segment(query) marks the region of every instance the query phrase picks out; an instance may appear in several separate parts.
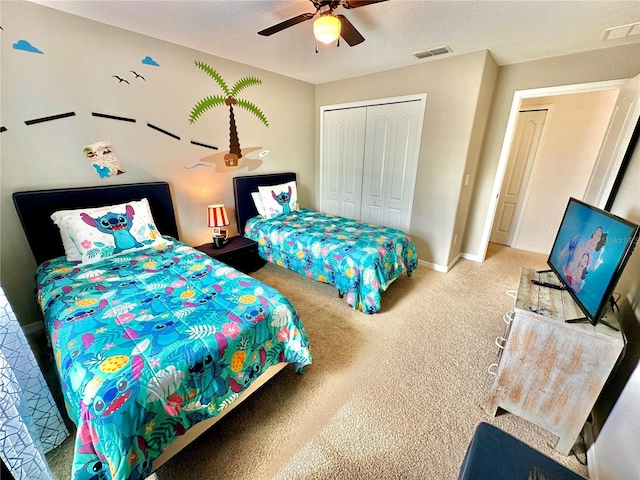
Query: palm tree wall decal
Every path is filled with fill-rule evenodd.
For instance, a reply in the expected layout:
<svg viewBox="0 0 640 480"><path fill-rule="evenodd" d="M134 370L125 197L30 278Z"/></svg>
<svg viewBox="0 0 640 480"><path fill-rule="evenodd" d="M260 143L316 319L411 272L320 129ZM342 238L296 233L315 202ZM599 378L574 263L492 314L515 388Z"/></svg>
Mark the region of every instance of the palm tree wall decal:
<svg viewBox="0 0 640 480"><path fill-rule="evenodd" d="M229 89L226 83L219 73L203 62L195 61L195 65L203 71L213 79L223 91L224 95L220 95L208 96L200 100L193 108L190 114L189 121L191 125L204 113L210 109L224 104L229 107L230 129L230 145L229 154L225 155L225 164L228 166L237 166L239 160L242 156L234 113L233 106L236 105L252 113L267 127L269 126L267 118L260 109L251 102L241 99L236 98L241 91L248 87L262 84L261 80L255 77L244 77L239 80Z"/></svg>

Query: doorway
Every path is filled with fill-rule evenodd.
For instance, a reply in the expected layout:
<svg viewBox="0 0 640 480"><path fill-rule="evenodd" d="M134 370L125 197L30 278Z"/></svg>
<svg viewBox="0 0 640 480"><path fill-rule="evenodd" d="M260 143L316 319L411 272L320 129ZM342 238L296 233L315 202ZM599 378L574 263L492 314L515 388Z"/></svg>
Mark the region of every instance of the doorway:
<svg viewBox="0 0 640 480"><path fill-rule="evenodd" d="M578 93L594 92L606 90L619 90L628 83L636 80L620 80L554 87L520 91L515 91L495 179L487 216L485 220L479 253L478 257L474 258L470 256L468 258L482 262L485 258L497 210L498 200L506 170L510 151L517 123L517 119L522 102L527 99L535 99L541 97ZM629 138L639 114L638 109L638 102L635 103L628 116L628 120L623 127L625 133L613 136L621 145L625 145L629 142ZM613 177L617 171L615 165L608 170ZM616 164L617 160L609 158L608 163ZM613 137L608 130L607 137ZM528 249L527 246L516 246L522 248ZM608 183L608 178L601 180ZM592 186L590 181L587 190ZM601 162L600 157L595 163ZM527 193L525 188L525 202ZM588 191L583 195L587 196Z"/></svg>

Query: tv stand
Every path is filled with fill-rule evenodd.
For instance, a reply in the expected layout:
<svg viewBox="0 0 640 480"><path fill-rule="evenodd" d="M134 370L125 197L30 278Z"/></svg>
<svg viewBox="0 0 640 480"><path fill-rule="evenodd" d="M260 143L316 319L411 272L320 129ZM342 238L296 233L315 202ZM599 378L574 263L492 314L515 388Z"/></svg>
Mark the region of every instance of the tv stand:
<svg viewBox="0 0 640 480"><path fill-rule="evenodd" d="M586 317L582 317L580 318L566 319L565 322L568 323L578 323L589 322L589 321ZM616 331L619 331L619 328L616 327L609 323L603 318L601 318L598 322Z"/></svg>
<svg viewBox="0 0 640 480"><path fill-rule="evenodd" d="M563 455L568 455L583 427L601 391L618 360L624 345L622 333L599 323L595 326L590 323L573 323L565 320L577 320L584 315L567 291L545 288L531 282L551 282L555 275L549 272L539 273L535 270L524 268L522 272L513 310L506 318L510 320L503 335L495 340L499 348L496 362L488 370L494 377L485 412L494 417L499 407L532 423L559 437L554 448ZM609 305L606 318L612 326L619 328L617 318Z"/></svg>

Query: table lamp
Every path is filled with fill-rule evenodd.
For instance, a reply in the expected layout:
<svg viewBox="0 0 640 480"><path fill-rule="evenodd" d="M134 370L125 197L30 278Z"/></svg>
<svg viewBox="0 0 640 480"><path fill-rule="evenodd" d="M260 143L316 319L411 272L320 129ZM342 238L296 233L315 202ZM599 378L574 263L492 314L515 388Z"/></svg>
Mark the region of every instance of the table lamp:
<svg viewBox="0 0 640 480"><path fill-rule="evenodd" d="M212 240L214 248L221 248L226 244L228 236L228 232L219 228L229 225L228 217L225 208L223 204L218 204L216 205L210 205L207 207L208 211L208 226L212 228Z"/></svg>

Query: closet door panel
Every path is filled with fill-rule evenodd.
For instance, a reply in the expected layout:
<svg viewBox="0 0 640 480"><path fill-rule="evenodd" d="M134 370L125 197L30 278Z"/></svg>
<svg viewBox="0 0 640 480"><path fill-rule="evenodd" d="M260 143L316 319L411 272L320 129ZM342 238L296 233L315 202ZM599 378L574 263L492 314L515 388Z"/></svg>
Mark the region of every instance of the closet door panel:
<svg viewBox="0 0 640 480"><path fill-rule="evenodd" d="M414 189L406 187L414 185L414 178L408 178L416 172L418 154L417 149L419 115L421 107L419 102L393 104L391 136L389 143L389 157L394 160L387 163L389 167L385 179L385 186L383 224L387 226L404 230L408 230L410 223L410 218L409 214L413 200Z"/></svg>
<svg viewBox="0 0 640 480"><path fill-rule="evenodd" d="M368 106L365 140L363 177L362 188L362 198L361 219L366 222L384 225L384 211L387 165L389 158L389 142L391 138L392 118L391 114L393 109L391 105Z"/></svg>
<svg viewBox="0 0 640 480"><path fill-rule="evenodd" d="M419 150L424 100L418 99L364 106L345 107L323 111L321 206L325 212L409 231Z"/></svg>
<svg viewBox="0 0 640 480"><path fill-rule="evenodd" d="M368 223L372 223L380 225L383 213L383 209L381 205L371 204L362 207L361 220Z"/></svg>
<svg viewBox="0 0 640 480"><path fill-rule="evenodd" d="M386 220L386 224L391 227L401 229L400 224L401 226L403 216L403 212L400 210L392 208L385 208Z"/></svg>
<svg viewBox="0 0 640 480"><path fill-rule="evenodd" d="M333 112L329 112L326 116L325 131L325 155L324 164L325 170L330 172L337 171L340 167L340 153L342 142L342 125L339 118L334 118ZM325 175L325 192L329 201L337 206L340 194L339 183L339 176L335 175Z"/></svg>
<svg viewBox="0 0 640 480"><path fill-rule="evenodd" d="M324 115L323 146L323 160L322 164L323 172L323 208L325 212L345 217L358 219L360 212L362 185L362 172L364 149L364 140L366 116L366 107L340 110L326 111Z"/></svg>
<svg viewBox="0 0 640 480"><path fill-rule="evenodd" d="M362 184L361 180L363 161L363 153L362 142L364 127L364 119L366 112L359 111L354 113L363 114L362 119L353 117L345 119L343 126L345 142L344 145L344 178L342 182L343 192L343 198L353 205L356 200L360 202Z"/></svg>

